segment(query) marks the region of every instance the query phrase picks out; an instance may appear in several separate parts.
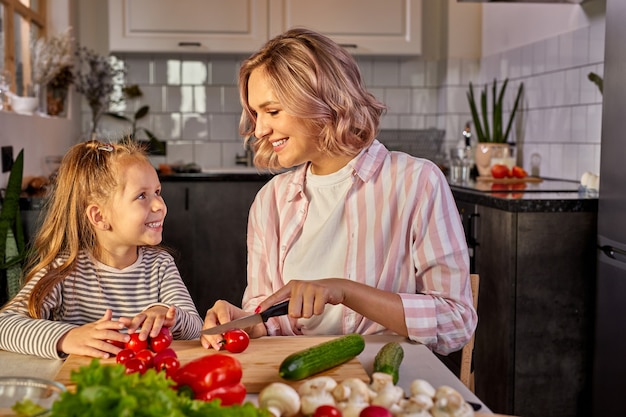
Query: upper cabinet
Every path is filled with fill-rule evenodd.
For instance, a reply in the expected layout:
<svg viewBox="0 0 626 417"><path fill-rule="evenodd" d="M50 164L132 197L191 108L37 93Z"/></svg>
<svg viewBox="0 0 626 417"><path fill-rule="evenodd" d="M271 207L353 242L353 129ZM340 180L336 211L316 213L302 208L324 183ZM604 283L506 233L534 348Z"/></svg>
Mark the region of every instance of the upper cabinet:
<svg viewBox="0 0 626 417"><path fill-rule="evenodd" d="M268 21L267 16L268 4L267 0L143 0L108 0L109 26L109 49L113 52L153 52L224 53L252 52L262 46L267 39L268 29Z"/></svg>
<svg viewBox="0 0 626 417"><path fill-rule="evenodd" d="M307 27L324 33L355 54L372 55L417 55L421 54L422 24L422 0L319 0L313 1L291 0L177 0L108 0L109 16L109 47L112 52L250 53L256 51L270 38L292 27Z"/></svg>

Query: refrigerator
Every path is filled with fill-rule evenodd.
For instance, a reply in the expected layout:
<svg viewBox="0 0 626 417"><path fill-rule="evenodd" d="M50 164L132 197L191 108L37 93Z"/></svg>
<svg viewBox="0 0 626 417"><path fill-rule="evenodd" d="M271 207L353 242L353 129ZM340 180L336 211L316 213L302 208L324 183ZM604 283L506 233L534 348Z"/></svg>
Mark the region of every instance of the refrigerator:
<svg viewBox="0 0 626 417"><path fill-rule="evenodd" d="M592 383L594 416L626 416L626 222L626 0L606 0L606 24L603 107L601 142L600 187L598 206L598 236L595 333Z"/></svg>

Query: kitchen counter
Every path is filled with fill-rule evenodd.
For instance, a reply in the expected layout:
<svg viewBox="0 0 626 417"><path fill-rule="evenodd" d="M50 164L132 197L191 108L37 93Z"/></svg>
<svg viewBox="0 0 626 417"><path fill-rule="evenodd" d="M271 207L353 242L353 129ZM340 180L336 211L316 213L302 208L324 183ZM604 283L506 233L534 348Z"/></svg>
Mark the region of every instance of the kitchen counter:
<svg viewBox="0 0 626 417"><path fill-rule="evenodd" d="M371 375L375 355L386 342L393 341L400 341L405 352L404 359L401 368L398 385L408 393L411 382L415 379L422 379L426 380L435 387L447 385L459 391L467 401L481 405L480 413L492 413L472 392L468 390L454 374L426 347L420 344L411 342L407 339L397 336L364 336L366 341L365 349L358 357L366 372ZM0 376L29 376L49 379L53 380L63 364L63 360L52 360L18 354L4 351L0 351L0 361L3 365L0 369ZM256 403L256 395L249 395L247 399ZM293 336L298 338L307 336Z"/></svg>
<svg viewBox="0 0 626 417"><path fill-rule="evenodd" d="M598 205L597 193L593 194L580 190L579 182L554 179L543 179L543 182L532 182L517 184L498 184L486 181L478 181L472 180L464 184L450 183L450 187L456 200L485 206L511 212L596 212Z"/></svg>

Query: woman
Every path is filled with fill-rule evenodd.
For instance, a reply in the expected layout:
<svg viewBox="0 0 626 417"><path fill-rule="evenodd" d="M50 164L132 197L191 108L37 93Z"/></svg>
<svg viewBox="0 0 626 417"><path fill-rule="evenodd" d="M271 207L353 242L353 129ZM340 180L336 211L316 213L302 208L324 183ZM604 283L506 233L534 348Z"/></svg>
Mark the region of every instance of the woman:
<svg viewBox="0 0 626 417"><path fill-rule="evenodd" d="M255 151L255 166L274 170L294 168L276 176L258 192L250 211L248 230L248 283L243 299L243 310L220 300L206 314L204 328L210 328L289 299L289 315L275 318L246 330L253 338L266 335L342 334L356 332L364 334L396 333L420 342L444 354L461 348L471 337L477 322L470 291L467 244L456 206L444 176L432 162L397 152L389 152L375 137L384 107L363 87L357 64L341 47L323 35L304 29L293 29L273 39L242 64L239 77L240 96L243 107L240 129ZM220 348L219 336L202 336L201 341L205 347Z"/></svg>

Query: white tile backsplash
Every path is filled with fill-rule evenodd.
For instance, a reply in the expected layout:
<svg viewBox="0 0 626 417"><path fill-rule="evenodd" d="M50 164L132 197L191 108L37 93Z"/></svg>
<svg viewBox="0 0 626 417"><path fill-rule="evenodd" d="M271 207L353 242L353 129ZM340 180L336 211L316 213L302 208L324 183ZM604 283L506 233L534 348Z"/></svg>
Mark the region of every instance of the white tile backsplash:
<svg viewBox="0 0 626 417"><path fill-rule="evenodd" d="M476 95L487 82L489 94L494 77L500 87L504 78L510 78L505 100L505 119L510 112L519 83L524 82L525 94L512 137L520 147L520 163L530 172L545 176L578 180L584 171L597 172L599 165L602 110L602 97L595 85L587 79L587 74L593 71L603 76L604 22L599 23L479 59L427 60L421 57L357 57L363 81L371 93L388 106L388 111L381 119L381 129L418 129L435 127L446 130L445 144L450 147L458 141L465 122L471 119L466 94L470 80L474 83ZM126 106L125 113L131 114L142 104L150 105L150 116L143 122L159 138L168 141L167 162L193 161L204 168L235 165L235 155L243 153L242 140L237 132L241 109L237 86L238 69L244 56L131 56L124 57L127 69L126 82L139 84L145 96ZM89 127L89 110L85 107L82 114L85 128Z"/></svg>

